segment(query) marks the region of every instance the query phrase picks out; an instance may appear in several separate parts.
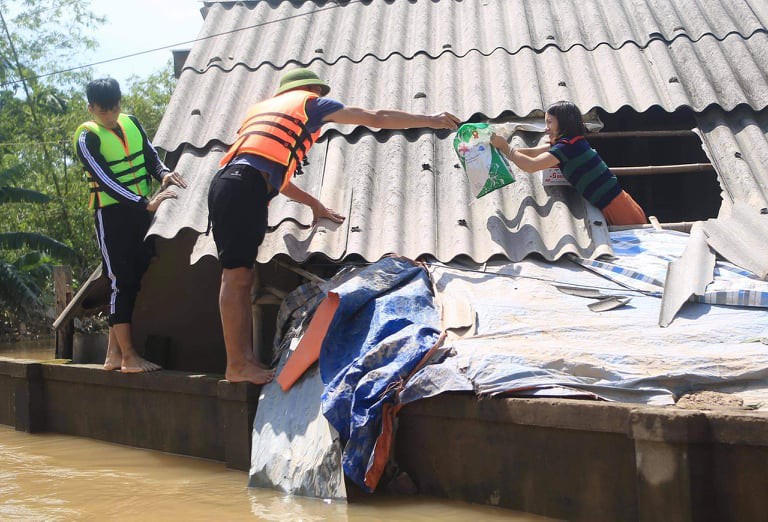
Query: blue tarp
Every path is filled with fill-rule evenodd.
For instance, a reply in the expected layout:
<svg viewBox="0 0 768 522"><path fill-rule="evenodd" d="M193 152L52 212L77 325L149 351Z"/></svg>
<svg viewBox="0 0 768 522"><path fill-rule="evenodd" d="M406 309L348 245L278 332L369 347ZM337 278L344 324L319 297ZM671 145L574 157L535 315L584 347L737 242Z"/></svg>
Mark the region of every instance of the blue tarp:
<svg viewBox="0 0 768 522"><path fill-rule="evenodd" d="M322 345L319 364L323 384L322 409L324 415L346 443L342 458L344 473L365 490L370 491L364 481L371 462L375 443L381 430L383 405L394 400L396 384L405 379L436 343L440 335L440 321L427 273L420 267L402 258L386 258L358 272L354 277L332 290L339 295L340 302Z"/></svg>

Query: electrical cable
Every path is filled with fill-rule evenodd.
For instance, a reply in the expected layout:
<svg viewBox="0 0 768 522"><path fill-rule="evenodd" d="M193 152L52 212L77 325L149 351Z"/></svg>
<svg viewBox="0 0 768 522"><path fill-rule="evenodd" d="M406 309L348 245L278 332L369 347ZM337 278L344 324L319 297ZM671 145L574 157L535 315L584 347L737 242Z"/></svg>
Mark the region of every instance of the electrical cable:
<svg viewBox="0 0 768 522"><path fill-rule="evenodd" d="M330 7L325 7L308 12L289 16L283 18L222 32L191 40L175 43L118 57L108 59L34 76L26 77L16 80L10 81L0 84L0 88L2 88L29 81L74 71L142 55L179 46L193 43L217 37L264 26L326 11L362 2L362 0L351 0L342 5L338 3Z"/></svg>

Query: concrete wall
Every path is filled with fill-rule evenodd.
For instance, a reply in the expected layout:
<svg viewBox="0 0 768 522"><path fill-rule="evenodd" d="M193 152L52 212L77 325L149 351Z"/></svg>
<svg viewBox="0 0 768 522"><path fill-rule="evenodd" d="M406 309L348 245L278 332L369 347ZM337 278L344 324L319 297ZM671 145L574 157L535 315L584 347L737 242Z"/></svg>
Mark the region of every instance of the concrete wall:
<svg viewBox="0 0 768 522"><path fill-rule="evenodd" d="M165 368L182 371L224 373L226 359L218 308L218 295L220 280L220 268L218 261L208 256L193 266L189 266L189 257L198 234L185 229L176 238L169 240L157 238L155 242L157 252L142 280L142 289L137 299L133 320L135 345L143 349L151 336L167 339L167 353L163 354Z"/></svg>
<svg viewBox="0 0 768 522"><path fill-rule="evenodd" d="M214 376L168 371L131 375L105 371L97 366L85 365L64 365L0 361L0 422L31 433L47 431L92 438L131 446L223 461L231 468L249 470L251 433L260 387L244 383L229 383Z"/></svg>
<svg viewBox="0 0 768 522"><path fill-rule="evenodd" d="M768 506L768 416L764 414L687 411L596 402L537 399L477 399L471 396L450 394L411 404L401 411L397 439L396 460L423 493L515 509L567 520L683 520L767 520Z"/></svg>

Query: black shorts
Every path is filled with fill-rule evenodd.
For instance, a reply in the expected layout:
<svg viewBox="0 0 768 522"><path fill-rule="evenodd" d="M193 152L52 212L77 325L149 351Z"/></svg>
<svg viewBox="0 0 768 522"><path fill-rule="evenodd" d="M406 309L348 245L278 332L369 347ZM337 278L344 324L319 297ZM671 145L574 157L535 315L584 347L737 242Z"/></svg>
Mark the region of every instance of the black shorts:
<svg viewBox="0 0 768 522"><path fill-rule="evenodd" d="M264 239L267 227L267 213L270 196L269 187L261 172L247 165L230 165L216 173L210 187L208 197L209 217L219 258L223 268L230 269L242 267L250 268L254 266L258 248Z"/></svg>

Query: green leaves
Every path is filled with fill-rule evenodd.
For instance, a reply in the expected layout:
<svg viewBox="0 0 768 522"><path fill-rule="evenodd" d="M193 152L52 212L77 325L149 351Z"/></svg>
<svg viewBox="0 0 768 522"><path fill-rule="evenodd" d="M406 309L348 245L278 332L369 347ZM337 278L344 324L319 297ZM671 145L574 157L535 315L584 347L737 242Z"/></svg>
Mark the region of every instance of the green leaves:
<svg viewBox="0 0 768 522"><path fill-rule="evenodd" d="M50 278L52 257L68 261L75 261L77 257L75 251L67 245L38 232L11 231L0 233L0 312L11 313L20 318L26 318L41 315L44 308L44 303L41 297L42 289ZM0 207L9 203L29 203L38 204L50 201L50 197L38 191L15 187L10 184L22 179L26 171L20 163L0 171ZM10 258L10 250L23 252L14 260Z"/></svg>
<svg viewBox="0 0 768 522"><path fill-rule="evenodd" d="M23 318L40 315L43 308L43 302L40 298L40 291L29 276L11 264L0 260L0 310L7 310L12 312L16 315Z"/></svg>
<svg viewBox="0 0 768 522"><path fill-rule="evenodd" d="M4 233L0 233L0 249L8 249L17 250L27 248L45 252L58 259L72 261L76 259L75 251L65 244L40 233L18 232L8 232Z"/></svg>
<svg viewBox="0 0 768 522"><path fill-rule="evenodd" d="M50 201L50 197L44 194L31 190L12 187L0 187L0 204L6 203L19 202L46 203Z"/></svg>

